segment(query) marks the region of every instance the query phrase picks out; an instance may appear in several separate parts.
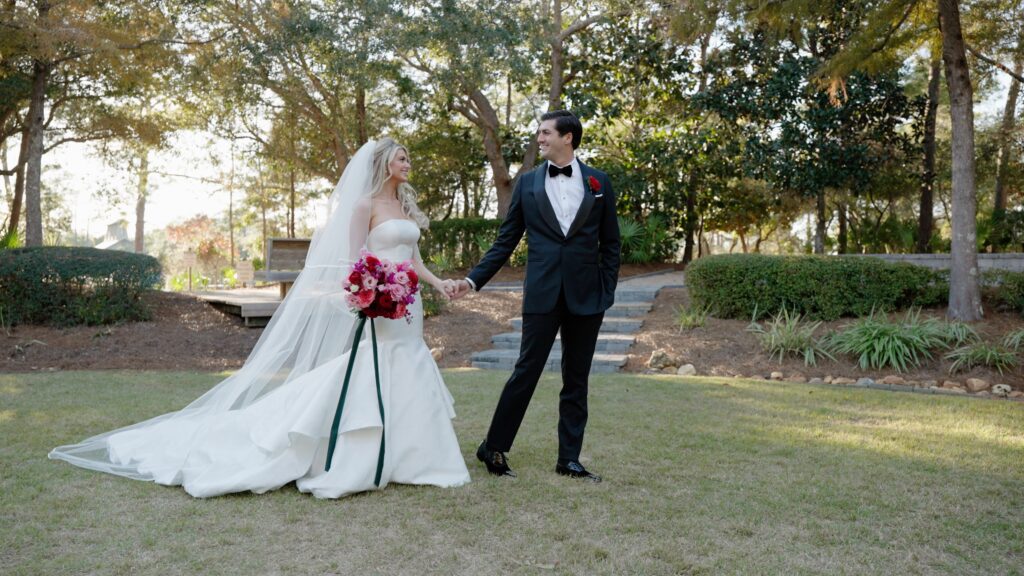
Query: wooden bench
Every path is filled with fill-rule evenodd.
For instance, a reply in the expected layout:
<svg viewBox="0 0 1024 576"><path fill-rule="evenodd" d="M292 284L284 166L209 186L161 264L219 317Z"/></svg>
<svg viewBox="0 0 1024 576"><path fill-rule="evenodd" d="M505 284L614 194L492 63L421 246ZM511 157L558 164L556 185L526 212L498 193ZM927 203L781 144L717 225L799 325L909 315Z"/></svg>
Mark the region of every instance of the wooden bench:
<svg viewBox="0 0 1024 576"><path fill-rule="evenodd" d="M267 282L278 282L280 287L280 297L283 299L303 268L311 240L300 238L269 238L267 246L267 253L265 269L256 273L256 279Z"/></svg>

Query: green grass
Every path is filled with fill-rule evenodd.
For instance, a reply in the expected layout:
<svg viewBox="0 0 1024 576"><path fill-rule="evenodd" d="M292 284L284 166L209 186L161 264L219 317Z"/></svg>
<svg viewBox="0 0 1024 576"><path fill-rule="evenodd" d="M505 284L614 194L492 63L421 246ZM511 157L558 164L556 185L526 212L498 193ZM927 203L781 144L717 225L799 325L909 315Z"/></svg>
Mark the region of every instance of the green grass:
<svg viewBox="0 0 1024 576"><path fill-rule="evenodd" d="M507 373L464 370L445 373L460 415L454 423L474 481L457 490L401 486L335 501L319 501L290 487L264 495L242 494L204 500L192 499L182 490L95 473L45 459L49 448L182 406L220 379L220 375L141 372L81 372L0 376L0 571L6 574L624 574L1024 574L1024 405L1013 402L736 380L619 375L592 378L584 463L605 476L605 483L591 486L554 475L558 381L551 375L543 379L510 457L519 479L489 478L473 457Z"/></svg>

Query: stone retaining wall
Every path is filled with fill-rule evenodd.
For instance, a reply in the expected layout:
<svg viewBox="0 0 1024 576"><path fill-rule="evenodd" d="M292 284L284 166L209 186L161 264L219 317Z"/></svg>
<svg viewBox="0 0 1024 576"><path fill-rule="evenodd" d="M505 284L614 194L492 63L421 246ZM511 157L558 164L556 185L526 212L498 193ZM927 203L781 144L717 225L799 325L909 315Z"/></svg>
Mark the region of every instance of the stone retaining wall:
<svg viewBox="0 0 1024 576"><path fill-rule="evenodd" d="M873 257L893 262L906 262L935 269L949 269L951 264L951 254L864 254L855 256ZM983 253L978 255L979 269L983 271L995 269L1019 272L1024 272L1024 253Z"/></svg>

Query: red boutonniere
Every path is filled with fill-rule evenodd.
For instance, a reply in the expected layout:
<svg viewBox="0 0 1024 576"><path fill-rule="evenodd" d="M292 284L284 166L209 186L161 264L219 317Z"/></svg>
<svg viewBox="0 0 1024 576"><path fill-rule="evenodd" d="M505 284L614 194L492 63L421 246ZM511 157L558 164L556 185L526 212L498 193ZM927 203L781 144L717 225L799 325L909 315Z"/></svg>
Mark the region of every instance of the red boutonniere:
<svg viewBox="0 0 1024 576"><path fill-rule="evenodd" d="M593 176L588 176L588 183L591 191L595 198L599 198L603 196L603 193L601 193L601 186L599 181Z"/></svg>

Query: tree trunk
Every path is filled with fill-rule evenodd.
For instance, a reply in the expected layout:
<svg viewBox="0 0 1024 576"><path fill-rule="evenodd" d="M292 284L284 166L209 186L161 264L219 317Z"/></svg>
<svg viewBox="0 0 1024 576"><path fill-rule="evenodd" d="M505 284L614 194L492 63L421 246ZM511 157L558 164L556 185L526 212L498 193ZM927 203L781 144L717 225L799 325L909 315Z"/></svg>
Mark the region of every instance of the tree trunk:
<svg viewBox="0 0 1024 576"><path fill-rule="evenodd" d="M927 107L924 121L923 164L919 209L919 221L916 251L920 253L930 253L930 241L933 230L933 223L936 140L936 122L941 72L940 59L936 56L931 63L929 78Z"/></svg>
<svg viewBox="0 0 1024 576"><path fill-rule="evenodd" d="M825 189L820 189L817 194L816 207L816 216L815 229L813 241L813 254L825 254L826 218L826 198Z"/></svg>
<svg viewBox="0 0 1024 576"><path fill-rule="evenodd" d="M232 143L231 152L231 161L228 188L229 196L228 216L230 265L233 269L236 263L235 258L235 244L234 229L233 206L234 179L235 175L235 166L234 143Z"/></svg>
<svg viewBox="0 0 1024 576"><path fill-rule="evenodd" d="M19 228L25 188L25 176L27 161L28 160L29 132L27 124L21 134L21 141L19 149L18 167L16 172L14 194L11 206L11 210L9 218L7 234L12 235L16 234Z"/></svg>
<svg viewBox="0 0 1024 576"><path fill-rule="evenodd" d="M952 233L950 287L948 316L952 319L968 322L979 320L983 314L980 295L976 240L975 146L973 118L973 93L960 20L958 0L939 0L938 5L943 44L943 57L949 94L952 131L952 198L951 217Z"/></svg>
<svg viewBox="0 0 1024 576"><path fill-rule="evenodd" d="M687 188L684 192L685 196L684 227L684 249L682 263L687 264L692 261L694 248L695 230L697 221L696 206L696 194L697 178L693 170L688 176L688 183Z"/></svg>
<svg viewBox="0 0 1024 576"><path fill-rule="evenodd" d="M549 43L551 47L551 63L548 105L548 111L558 110L562 108L563 71L564 67L564 51L562 34L561 0L554 0L553 5L549 36Z"/></svg>
<svg viewBox="0 0 1024 576"><path fill-rule="evenodd" d="M44 115L46 91L50 73L50 65L35 61L30 104L27 120L29 128L28 160L26 170L25 195L26 223L25 246L39 246L43 245L41 202L41 180L42 158L44 151Z"/></svg>
<svg viewBox="0 0 1024 576"><path fill-rule="evenodd" d="M1011 136L1015 123L1016 110L1020 89L1020 82L1015 79L1011 79L1010 85L999 135L994 194L994 213L1000 213L1006 211L1005 179L1010 156ZM1018 55L1014 68L1015 72L1019 75L1024 71L1024 58Z"/></svg>
<svg viewBox="0 0 1024 576"><path fill-rule="evenodd" d="M839 226L837 244L838 242L837 251L838 254L844 254L848 253L848 233L847 204L845 200L839 202L838 211L838 220Z"/></svg>
<svg viewBox="0 0 1024 576"><path fill-rule="evenodd" d="M148 187L149 166L148 161L149 150L144 147L140 153L140 164L138 178L135 231L134 244L134 249L136 253L144 253L145 210Z"/></svg>

